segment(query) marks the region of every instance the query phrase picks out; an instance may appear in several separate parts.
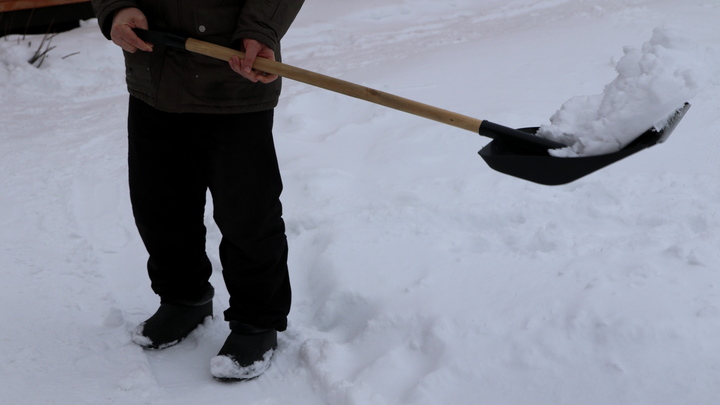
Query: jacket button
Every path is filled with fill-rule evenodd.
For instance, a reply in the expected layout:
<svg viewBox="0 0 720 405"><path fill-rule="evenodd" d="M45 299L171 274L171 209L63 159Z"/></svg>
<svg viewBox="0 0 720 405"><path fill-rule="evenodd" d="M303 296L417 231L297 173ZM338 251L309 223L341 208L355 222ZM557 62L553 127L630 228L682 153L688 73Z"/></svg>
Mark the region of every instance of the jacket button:
<svg viewBox="0 0 720 405"><path fill-rule="evenodd" d="M200 25L198 28L198 30L200 33L204 33L206 31L206 27L204 25Z"/></svg>

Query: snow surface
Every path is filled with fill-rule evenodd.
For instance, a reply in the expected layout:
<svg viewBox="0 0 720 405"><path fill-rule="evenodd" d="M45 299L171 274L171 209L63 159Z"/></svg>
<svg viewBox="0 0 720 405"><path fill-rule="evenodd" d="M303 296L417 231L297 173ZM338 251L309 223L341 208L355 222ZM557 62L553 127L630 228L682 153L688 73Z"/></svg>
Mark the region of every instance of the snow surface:
<svg viewBox="0 0 720 405"><path fill-rule="evenodd" d="M159 304L146 281L144 251L134 228L127 196L125 122L127 100L120 50L100 36L95 20L52 40L55 47L39 69L26 63L41 41L41 36L0 38L0 320L0 401L4 404L434 404L541 404L626 405L716 404L720 395L720 159L720 53L720 3L716 0L485 0L372 0L364 2L317 0L307 3L284 43L286 62L478 118L518 127L543 125L572 96L599 93L617 74L615 68L626 46L644 44L658 27L670 27L704 52L710 76L670 140L565 186L540 186L494 172L475 154L488 140L468 132L286 80L284 96L276 115L276 139L286 187L284 197L295 300L288 331L282 334L272 367L257 380L225 385L210 377L210 363L230 331L220 317L207 323L180 344L162 351L145 351L130 341L133 328L153 313ZM220 235L208 212L208 248L215 266L216 314L227 306L216 250Z"/></svg>

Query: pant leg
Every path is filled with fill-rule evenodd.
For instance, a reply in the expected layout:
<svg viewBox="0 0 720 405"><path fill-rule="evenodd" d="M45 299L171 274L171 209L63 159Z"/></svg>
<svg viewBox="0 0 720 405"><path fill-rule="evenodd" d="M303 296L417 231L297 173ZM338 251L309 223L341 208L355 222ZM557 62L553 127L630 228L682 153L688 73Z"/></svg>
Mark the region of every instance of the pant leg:
<svg viewBox="0 0 720 405"><path fill-rule="evenodd" d="M197 155L198 146L186 122L186 115L165 113L154 109L138 99L130 98L128 120L129 147L128 158L130 194L133 212L138 230L149 254L148 271L153 291L160 296L163 302L190 303L199 303L212 299L212 287L208 281L212 271L210 263L205 252L204 206L207 187Z"/></svg>
<svg viewBox="0 0 720 405"><path fill-rule="evenodd" d="M207 165L209 186L213 198L214 218L223 236L219 249L225 283L230 295L230 307L225 313L225 319L262 327L285 330L291 301L291 291L287 263L288 249L280 199L282 183L272 136L273 111L271 110L257 113L213 116L213 120L205 124L207 130L206 146L210 160Z"/></svg>

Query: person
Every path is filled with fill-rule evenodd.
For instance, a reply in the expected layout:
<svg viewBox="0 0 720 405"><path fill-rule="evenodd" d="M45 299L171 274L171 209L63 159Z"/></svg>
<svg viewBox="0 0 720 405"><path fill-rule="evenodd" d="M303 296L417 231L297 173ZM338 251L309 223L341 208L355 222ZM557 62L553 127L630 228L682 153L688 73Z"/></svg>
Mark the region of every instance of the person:
<svg viewBox="0 0 720 405"><path fill-rule="evenodd" d="M128 111L128 160L130 199L136 226L148 253L147 269L153 291L160 297L159 309L133 332L133 341L146 349L162 349L179 343L211 314L214 289L209 280L212 270L206 251L205 204L208 189L212 197L213 217L222 235L219 252L223 278L230 297L224 316L230 327L230 335L210 363L212 376L222 380L246 380L264 373L277 346L277 333L286 329L291 297L287 260L288 249L280 199L282 185L272 134L273 117L282 85L279 77L252 69L256 57L280 60L280 41L301 8L303 0L91 0L102 34L123 49L129 98ZM228 63L159 44L143 42L133 31L133 27L174 33L245 51L244 59L234 58Z"/></svg>

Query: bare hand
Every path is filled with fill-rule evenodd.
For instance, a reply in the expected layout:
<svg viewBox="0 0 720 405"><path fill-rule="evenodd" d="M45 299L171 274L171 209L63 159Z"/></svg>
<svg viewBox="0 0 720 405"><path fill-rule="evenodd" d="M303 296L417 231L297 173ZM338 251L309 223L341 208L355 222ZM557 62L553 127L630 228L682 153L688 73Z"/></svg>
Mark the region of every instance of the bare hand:
<svg viewBox="0 0 720 405"><path fill-rule="evenodd" d="M229 62L231 68L236 72L252 82L270 83L277 79L277 75L264 72L253 69L253 65L257 57L269 59L275 61L275 56L274 51L265 45L255 40L249 39L244 39L243 44L246 57L241 60L238 56L233 56Z"/></svg>
<svg viewBox="0 0 720 405"><path fill-rule="evenodd" d="M148 52L152 51L152 44L143 41L131 30L134 28L148 29L148 23L146 18L142 11L136 8L126 8L118 11L115 15L113 19L111 31L111 38L113 42L127 52L134 53L139 49Z"/></svg>

